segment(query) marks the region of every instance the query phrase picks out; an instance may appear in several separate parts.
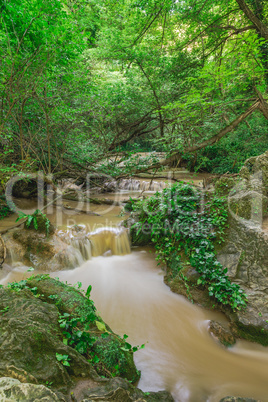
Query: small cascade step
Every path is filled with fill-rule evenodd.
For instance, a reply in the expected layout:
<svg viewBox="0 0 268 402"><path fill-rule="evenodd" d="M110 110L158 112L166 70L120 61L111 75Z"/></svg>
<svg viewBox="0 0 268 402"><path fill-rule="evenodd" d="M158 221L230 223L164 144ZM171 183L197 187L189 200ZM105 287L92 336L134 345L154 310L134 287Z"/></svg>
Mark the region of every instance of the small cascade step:
<svg viewBox="0 0 268 402"><path fill-rule="evenodd" d="M100 228L93 232L87 233L83 227L76 227L64 232L62 231L58 233L63 241L72 247L74 251L74 256L77 261L77 252L79 252L83 262L88 260L94 257L101 256L109 252L113 255L125 255L131 253L130 241L127 229L123 228L104 227Z"/></svg>
<svg viewBox="0 0 268 402"><path fill-rule="evenodd" d="M158 181L152 180L148 181L140 179L134 179L130 178L132 179L122 179L119 183L119 188L123 190L132 191L154 191L152 192L160 191L169 186L169 183L162 181Z"/></svg>

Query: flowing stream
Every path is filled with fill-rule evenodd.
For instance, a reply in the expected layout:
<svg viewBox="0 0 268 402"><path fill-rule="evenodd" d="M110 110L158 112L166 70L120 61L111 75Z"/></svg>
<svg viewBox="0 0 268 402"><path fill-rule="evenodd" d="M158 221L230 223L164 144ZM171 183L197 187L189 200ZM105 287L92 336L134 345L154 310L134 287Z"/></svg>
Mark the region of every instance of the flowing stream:
<svg viewBox="0 0 268 402"><path fill-rule="evenodd" d="M208 321L214 319L226 326L227 320L222 314L197 307L181 296L172 293L163 281L163 271L157 266L153 250L148 247L130 249L126 237L118 234L116 227L121 220L119 207L112 208L103 205L92 208L102 216L91 216L85 213L65 214L62 219L62 230L66 232L70 219L75 223L84 225L93 237L94 249L99 251L91 254L92 258L73 269L64 269L53 273L51 275L71 284L81 282L85 290L90 283L92 287L92 297L101 316L116 333L129 335L129 342L134 345L145 344L145 348L135 353L135 360L137 367L141 372L141 378L138 387L145 391L169 390L177 402L217 402L222 398L229 395L252 398L268 402L268 349L256 344L240 341L233 347L227 349L218 344L208 332ZM30 274L24 266L10 267L8 275L3 271L0 283L4 284L8 282L25 278ZM106 238L117 236L116 243L110 243ZM107 253L110 244L117 244L113 251ZM11 217L3 223L7 226L15 219ZM56 222L56 213L49 217Z"/></svg>

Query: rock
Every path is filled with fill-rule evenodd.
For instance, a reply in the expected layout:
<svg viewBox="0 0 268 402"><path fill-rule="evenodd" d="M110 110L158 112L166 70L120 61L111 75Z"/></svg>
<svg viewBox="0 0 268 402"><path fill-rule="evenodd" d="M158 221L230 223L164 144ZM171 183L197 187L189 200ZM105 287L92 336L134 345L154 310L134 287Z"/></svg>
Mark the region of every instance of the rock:
<svg viewBox="0 0 268 402"><path fill-rule="evenodd" d="M31 278L30 280L12 284L9 288L0 288L0 314L1 318L0 335L0 351L1 355L0 366L0 400L11 401L68 401L72 400L88 402L96 400L101 401L126 401L172 402L173 398L168 391L145 393L132 385L128 380L135 382L140 378L133 361L133 352L121 349L126 343L110 329L97 314L93 302L76 289L44 275ZM83 351L83 355L74 348L66 344L63 340L69 327L60 327L59 318L62 319L64 313L75 326L75 330L86 331L94 337L93 344L88 346L91 351ZM126 378L104 378L99 376L94 369L92 364L98 369L98 364L102 374L108 374L112 377L114 366L118 365L118 372ZM87 362L91 352L101 360L96 364ZM62 364L62 360L58 360L57 354L68 356L69 365ZM104 333L109 336L102 337Z"/></svg>
<svg viewBox="0 0 268 402"><path fill-rule="evenodd" d="M233 279L238 280L246 286L260 291L268 289L268 233L253 225L246 224L238 219L230 218L229 221L229 227L226 231L224 246L217 247L217 254L219 262L228 268L228 275Z"/></svg>
<svg viewBox="0 0 268 402"><path fill-rule="evenodd" d="M130 233L131 245L134 246L144 246L152 243L151 238L151 227L148 223L144 223L141 227L137 225L134 225L138 222L139 218L139 213L137 212L132 212L130 217L125 221L124 222L124 226L129 228Z"/></svg>
<svg viewBox="0 0 268 402"><path fill-rule="evenodd" d="M36 297L27 289L19 291L19 285L16 290L5 288L0 289L0 311L1 316L0 339L0 352L1 356L0 365L0 375L14 378L24 383L44 384L50 383L56 388L60 388L65 390L70 386L71 376L81 376L83 372L88 377L94 378L96 373L86 359L74 349L66 345L62 341L62 334L59 326L58 319L59 314L57 307L43 302ZM70 362L70 367L65 367L56 359L56 353L69 356Z"/></svg>
<svg viewBox="0 0 268 402"><path fill-rule="evenodd" d="M262 194L254 190L245 190L234 193L234 194L229 196L229 207L231 214L235 214L237 219L241 218L245 220L249 220L256 224L261 226L263 218L263 213L268 210L268 198Z"/></svg>
<svg viewBox="0 0 268 402"><path fill-rule="evenodd" d="M140 390L136 388L128 382L120 378L113 378L115 379L108 380L107 383L92 389L88 390L83 390L83 397L82 401L85 402L97 401L102 402L106 401L121 402L134 402L132 401L143 402L147 401L150 402L173 402L174 400L170 393L166 391L155 392L146 394Z"/></svg>
<svg viewBox="0 0 268 402"><path fill-rule="evenodd" d="M213 320L209 322L209 331L219 342L225 346L231 346L235 344L236 342L235 338L229 330L225 328L219 323Z"/></svg>
<svg viewBox="0 0 268 402"><path fill-rule="evenodd" d="M239 176L244 179L249 180L255 177L256 178L261 176L262 180L262 186L263 194L268 197L268 152L267 150L264 154L254 157L252 157L247 160L246 161L244 165L240 171Z"/></svg>
<svg viewBox="0 0 268 402"><path fill-rule="evenodd" d="M66 401L66 399L48 388L42 385L38 385L27 383L22 383L18 380L13 378L6 377L2 377L0 380L0 400L10 402L32 402L36 401L45 402L57 402Z"/></svg>
<svg viewBox="0 0 268 402"><path fill-rule="evenodd" d="M136 369L133 358L133 352L124 350L125 342L109 328L95 312L95 308L93 302L86 297L77 290L57 280L51 278L47 278L40 280L41 276L36 276L35 278L28 281L28 285L32 288L36 288L40 295L41 299L49 303L57 303L57 307L61 315L65 313L69 314L74 318L79 318L81 331L87 330L88 318L89 314L95 321L90 323L90 330L94 335L95 340L91 349L85 353L94 354L100 361L95 364L95 368L99 374L106 376L107 372L113 375L119 375L134 383L139 379L140 374Z"/></svg>
<svg viewBox="0 0 268 402"><path fill-rule="evenodd" d="M261 401L249 398L235 397L229 396L224 398L223 398L218 402L261 402Z"/></svg>
<svg viewBox="0 0 268 402"><path fill-rule="evenodd" d="M265 346L268 346L268 298L267 293L260 292L248 289L249 290L245 289L248 295L248 299L247 308L239 311L233 312L226 310L226 315L230 318L231 322L231 329L234 336L238 337L243 338L250 341L257 342Z"/></svg>
<svg viewBox="0 0 268 402"><path fill-rule="evenodd" d="M7 250L7 263L19 262L38 270L45 271L56 271L64 268L73 268L81 264L84 260L82 255L79 249L75 247L75 244L68 244L61 236L56 233L48 237L45 233L39 233L35 230L18 229L14 229L3 235Z"/></svg>

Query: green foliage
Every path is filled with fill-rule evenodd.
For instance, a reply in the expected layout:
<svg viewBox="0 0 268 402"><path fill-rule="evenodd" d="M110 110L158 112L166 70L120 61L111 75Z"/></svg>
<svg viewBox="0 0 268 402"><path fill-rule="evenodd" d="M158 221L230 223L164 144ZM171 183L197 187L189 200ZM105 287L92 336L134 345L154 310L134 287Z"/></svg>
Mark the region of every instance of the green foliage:
<svg viewBox="0 0 268 402"><path fill-rule="evenodd" d="M36 231L41 230L42 230L41 225L45 225L45 229L47 236L49 235L50 231L50 222L46 215L41 212L41 211L37 209L33 214L26 214L22 212L19 212L19 216L16 220L16 222L20 220L21 219L26 219L26 227L28 228L33 227Z"/></svg>
<svg viewBox="0 0 268 402"><path fill-rule="evenodd" d="M70 362L70 359L68 355L64 355L57 353L56 354L56 359L60 362L65 366L69 367L70 365L69 360Z"/></svg>
<svg viewBox="0 0 268 402"><path fill-rule="evenodd" d="M227 172L234 173L238 173L245 161L248 158L262 154L268 149L268 138L267 134L268 126L268 122L259 112L247 118L247 123L243 123L232 133L225 137L219 142L202 150L197 153L197 158L193 155L188 154L185 159L187 160L188 168L198 171L206 171L218 174L223 174Z"/></svg>
<svg viewBox="0 0 268 402"><path fill-rule="evenodd" d="M157 193L152 197L140 202L135 206L135 210L139 212L139 221L136 225L137 232L144 230L151 230L151 239L157 251L157 259L164 262L169 266L175 257L178 261L190 264L200 275L197 285L207 286L209 294L222 304L229 305L233 310L240 309L246 305L246 296L237 284L231 283L227 275L227 271L216 259L215 244L224 241L224 230L227 223L228 215L226 197L213 196L209 199L204 200L200 191L188 184L176 183L170 188L164 189L162 193Z"/></svg>
<svg viewBox="0 0 268 402"><path fill-rule="evenodd" d="M10 209L7 204L4 198L0 196L0 220L4 218L10 214L11 213Z"/></svg>
<svg viewBox="0 0 268 402"><path fill-rule="evenodd" d="M204 0L176 2L172 0L129 1L81 0L75 3L64 0L3 0L1 4L0 29L1 70L0 79L0 156L0 181L4 187L8 177L16 173L19 166L31 166L48 173L67 170L71 164L114 176L132 173L139 164L120 153L160 150L169 154L175 151L184 153L191 167L215 172L238 171L245 158L267 150L266 120L263 116L238 130L237 135L231 135L193 156L187 153L187 148L209 140L249 107L256 97L255 87L264 94L268 83L267 64L267 41L261 32L254 30L235 0ZM267 26L267 6L259 13L253 2L249 2L253 12ZM144 168L153 162L148 160L143 162ZM118 164L123 160L127 163L123 166ZM111 154L116 157L113 161L109 158Z"/></svg>

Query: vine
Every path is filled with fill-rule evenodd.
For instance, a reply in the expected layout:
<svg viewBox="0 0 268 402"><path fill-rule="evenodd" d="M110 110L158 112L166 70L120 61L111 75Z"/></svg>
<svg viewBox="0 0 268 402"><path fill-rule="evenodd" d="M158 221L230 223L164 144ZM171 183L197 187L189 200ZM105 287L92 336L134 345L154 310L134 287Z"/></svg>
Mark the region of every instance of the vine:
<svg viewBox="0 0 268 402"><path fill-rule="evenodd" d="M238 310L246 306L247 296L239 286L231 282L227 275L227 270L216 260L215 243L222 243L228 217L226 197L219 197L215 195L205 200L202 192L191 185L180 182L145 200L141 200L134 207L134 211L139 213L139 221L133 227L138 233L151 231L151 238L157 252L157 260L161 261L169 266L176 258L179 268L179 273L183 266L182 262L189 264L200 274L197 284L208 287L209 296L213 297L219 302L225 305L229 305L233 310ZM185 276L180 275L184 281Z"/></svg>

